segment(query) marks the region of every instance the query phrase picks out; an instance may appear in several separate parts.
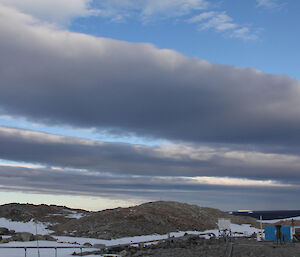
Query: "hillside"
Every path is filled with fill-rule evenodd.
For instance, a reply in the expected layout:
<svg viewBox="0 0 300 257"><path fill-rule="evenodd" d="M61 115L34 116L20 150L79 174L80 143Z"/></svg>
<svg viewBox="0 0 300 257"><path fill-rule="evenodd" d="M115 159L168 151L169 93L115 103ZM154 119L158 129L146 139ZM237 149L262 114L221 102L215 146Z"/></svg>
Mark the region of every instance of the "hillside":
<svg viewBox="0 0 300 257"><path fill-rule="evenodd" d="M159 202L148 203L128 208L119 208L95 212L89 212L78 209L71 209L63 206L22 204L9 204L0 206L0 245L6 247L28 247L28 256L36 256L36 250L29 247L36 247L38 238L41 247L70 247L75 246L84 248L83 254L79 250L69 249L59 249L58 256L66 257L72 255L81 256L108 255L125 256L153 256L162 257L199 256L200 252L202 257L223 256L229 248L225 240L218 240L219 233L216 228L217 218L230 218L232 222L231 227L234 236L233 240L234 244L234 256L298 256L299 247L287 244L283 247L275 248L273 243L265 242L259 242L259 247L255 239L249 237L260 230L245 223L257 225L253 218L234 216L220 210L175 202ZM19 256L16 248L5 249L1 248L0 256ZM159 239L159 243L137 247L137 243ZM53 256L53 249L43 249L43 256ZM173 231L170 239L166 233ZM190 230L199 230L195 232L184 233ZM276 219L268 222L276 222ZM39 222L34 223L32 219ZM111 240L104 239L118 238Z"/></svg>
<svg viewBox="0 0 300 257"><path fill-rule="evenodd" d="M120 208L112 209L96 212L77 220L71 220L63 224L59 224L50 228L60 235L69 235L83 237L89 237L106 239L140 235L159 234L165 234L169 232L195 230L202 231L217 228L217 222L218 218L227 218L231 219L232 223L239 224L247 224L257 225L254 219L246 217L237 217L216 209L200 207L195 205L191 205L183 203L159 201L147 203L137 206L126 208Z"/></svg>
<svg viewBox="0 0 300 257"><path fill-rule="evenodd" d="M39 205L28 204L10 203L11 204L0 205L0 218L4 218L8 219L12 221L16 221L27 222L31 220L37 221L45 223L56 224L60 224L68 222L70 220L79 218L86 215L90 213L90 212L84 210L78 209L72 209L64 206L48 205L43 204Z"/></svg>
<svg viewBox="0 0 300 257"><path fill-rule="evenodd" d="M107 239L124 237L141 235L160 234L165 234L169 232L184 231L190 231L194 230L201 231L212 229L216 229L218 218L230 218L232 223L239 224L250 224L257 226L255 219L247 217L234 216L217 209L203 207L177 202L160 201L156 202L151 202L128 208L122 208L110 209L97 212L90 212L79 209L73 209L62 206L48 205L18 204L8 204L0 206L0 218L4 218L15 221L27 222L33 220L47 224L47 228L53 231L57 235L84 237Z"/></svg>

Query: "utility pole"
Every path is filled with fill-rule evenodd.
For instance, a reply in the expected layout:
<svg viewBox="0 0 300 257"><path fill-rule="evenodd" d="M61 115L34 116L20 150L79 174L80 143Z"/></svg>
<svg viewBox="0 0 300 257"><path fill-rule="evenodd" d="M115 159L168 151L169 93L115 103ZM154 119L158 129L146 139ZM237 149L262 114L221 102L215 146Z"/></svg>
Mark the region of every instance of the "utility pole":
<svg viewBox="0 0 300 257"><path fill-rule="evenodd" d="M37 229L37 222L35 219L36 236L37 243L38 257L40 257L39 244L38 236Z"/></svg>

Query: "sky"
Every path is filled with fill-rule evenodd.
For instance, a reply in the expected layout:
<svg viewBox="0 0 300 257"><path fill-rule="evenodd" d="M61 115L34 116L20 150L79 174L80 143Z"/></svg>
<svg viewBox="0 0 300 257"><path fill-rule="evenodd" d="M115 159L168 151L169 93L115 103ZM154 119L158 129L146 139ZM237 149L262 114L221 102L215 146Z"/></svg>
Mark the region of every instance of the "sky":
<svg viewBox="0 0 300 257"><path fill-rule="evenodd" d="M16 202L56 204L92 210L134 205L149 201L166 200L178 201L226 210L248 209L259 210L300 209L297 203L300 190L300 129L299 16L300 2L289 0L249 0L245 1L187 0L0 0L0 204Z"/></svg>

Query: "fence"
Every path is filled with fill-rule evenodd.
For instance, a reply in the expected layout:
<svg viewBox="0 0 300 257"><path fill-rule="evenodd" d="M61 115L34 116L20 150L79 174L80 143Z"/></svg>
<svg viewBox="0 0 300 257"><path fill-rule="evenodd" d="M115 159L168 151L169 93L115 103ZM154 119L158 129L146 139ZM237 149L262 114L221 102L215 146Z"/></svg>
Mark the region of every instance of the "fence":
<svg viewBox="0 0 300 257"><path fill-rule="evenodd" d="M34 246L0 246L0 249L24 249L25 255L25 257L27 257L27 249L54 249L55 251L55 257L57 257L57 249L80 249L82 255L82 249L84 248L88 248L90 247L80 246L38 246L40 247Z"/></svg>

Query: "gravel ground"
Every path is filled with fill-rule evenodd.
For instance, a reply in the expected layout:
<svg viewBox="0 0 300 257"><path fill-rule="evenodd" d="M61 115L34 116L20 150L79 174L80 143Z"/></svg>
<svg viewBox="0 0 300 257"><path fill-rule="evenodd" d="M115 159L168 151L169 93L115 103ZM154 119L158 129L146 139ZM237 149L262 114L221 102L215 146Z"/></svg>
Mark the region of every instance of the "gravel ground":
<svg viewBox="0 0 300 257"><path fill-rule="evenodd" d="M271 242L257 242L253 240L247 241L237 241L233 246L233 253L232 257L296 257L300 256L300 243L287 243L280 245L275 244Z"/></svg>
<svg viewBox="0 0 300 257"><path fill-rule="evenodd" d="M154 245L150 245L143 247L126 247L111 249L100 252L89 252L95 255L102 253L111 254L118 254L125 257L145 257L149 256L154 257L225 257L230 257L230 244L232 244L232 253L231 257L300 257L300 243L287 243L280 245L275 244L271 242L258 242L254 239L242 238L234 238L231 242L227 242L223 239L213 239L207 240L194 235L180 238L174 238Z"/></svg>

